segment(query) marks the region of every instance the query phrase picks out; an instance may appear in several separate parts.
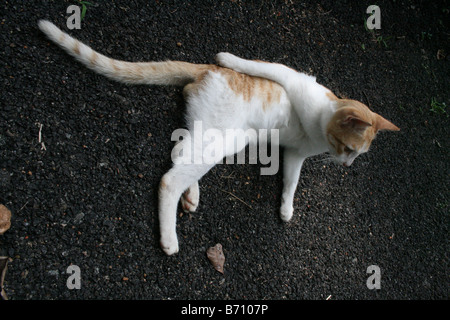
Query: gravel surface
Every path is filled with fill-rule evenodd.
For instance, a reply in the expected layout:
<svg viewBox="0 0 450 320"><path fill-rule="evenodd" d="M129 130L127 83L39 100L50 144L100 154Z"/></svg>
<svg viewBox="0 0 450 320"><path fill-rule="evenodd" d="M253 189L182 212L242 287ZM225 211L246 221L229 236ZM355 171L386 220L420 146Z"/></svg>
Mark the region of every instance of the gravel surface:
<svg viewBox="0 0 450 320"><path fill-rule="evenodd" d="M12 211L11 228L0 237L0 253L11 258L3 285L9 299L421 299L449 299L449 110L439 113L438 106L449 105L449 2L399 1L378 1L381 11L381 30L369 31L364 26L368 1L317 2L281 1L248 2L242 1L91 1L79 30L66 30L66 8L77 1L2 1L0 5L0 84L0 203ZM286 225L279 219L281 176L259 176L259 165L218 165L200 181L200 205L197 214L178 214L177 226L181 253L168 257L160 250L157 211L157 190L160 178L170 167L171 133L184 125L181 87L127 86L109 80L86 69L53 44L37 28L38 19L47 19L100 52L120 60L141 61L173 59L201 63L214 63L213 55L224 50L246 58L279 62L313 75L339 96L360 100L401 128L399 133L381 133L368 154L359 157L349 169L327 163L319 156L306 161L295 198L293 220ZM216 271L206 256L206 250L220 242L225 256L224 275ZM368 267L375 264L381 271L381 289L367 289ZM81 273L81 290L67 288L68 266L77 265Z"/></svg>

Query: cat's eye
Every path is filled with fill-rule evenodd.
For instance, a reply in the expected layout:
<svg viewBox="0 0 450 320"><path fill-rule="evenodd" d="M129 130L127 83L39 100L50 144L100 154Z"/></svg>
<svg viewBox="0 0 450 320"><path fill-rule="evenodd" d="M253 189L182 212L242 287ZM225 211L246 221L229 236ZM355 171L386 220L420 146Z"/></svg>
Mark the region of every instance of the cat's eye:
<svg viewBox="0 0 450 320"><path fill-rule="evenodd" d="M348 154L352 153L355 151L353 150L347 146L344 147L344 152L346 152Z"/></svg>

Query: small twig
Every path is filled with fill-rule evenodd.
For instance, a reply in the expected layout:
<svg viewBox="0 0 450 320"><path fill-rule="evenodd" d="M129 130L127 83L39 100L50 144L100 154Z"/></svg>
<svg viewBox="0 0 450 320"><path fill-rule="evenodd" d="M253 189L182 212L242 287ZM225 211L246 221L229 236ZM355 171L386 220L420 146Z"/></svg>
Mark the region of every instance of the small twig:
<svg viewBox="0 0 450 320"><path fill-rule="evenodd" d="M308 56L310 59L313 65L315 70L317 70L316 65L314 61L311 56L311 55L308 54Z"/></svg>
<svg viewBox="0 0 450 320"><path fill-rule="evenodd" d="M247 206L251 209L253 209L250 205L232 193L230 192L219 188L219 190L230 195Z"/></svg>
<svg viewBox="0 0 450 320"><path fill-rule="evenodd" d="M234 27L234 25L230 22L226 20L221 18L216 18L219 20L221 20L229 24L229 25Z"/></svg>
<svg viewBox="0 0 450 320"><path fill-rule="evenodd" d="M43 125L41 124L39 124L40 127L38 135L38 142L41 143L42 134L41 136L41 134Z"/></svg>
<svg viewBox="0 0 450 320"><path fill-rule="evenodd" d="M367 106L370 107L370 102L364 90L361 92L363 93L365 97L367 102Z"/></svg>
<svg viewBox="0 0 450 320"><path fill-rule="evenodd" d="M332 9L328 11L323 13L319 13L318 15L326 15L330 13L331 11L332 13Z"/></svg>
<svg viewBox="0 0 450 320"><path fill-rule="evenodd" d="M18 210L16 214L22 211L26 206L29 202L29 200L27 200L27 202Z"/></svg>
<svg viewBox="0 0 450 320"><path fill-rule="evenodd" d="M230 175L226 176L222 175L221 177L220 175L220 178L229 179L231 179L235 177L231 175L235 174L234 173L234 170Z"/></svg>
<svg viewBox="0 0 450 320"><path fill-rule="evenodd" d="M46 152L46 148L44 142L42 142L42 132L43 124L38 123L39 127L40 125L38 136L38 141L41 145L41 150L45 150Z"/></svg>

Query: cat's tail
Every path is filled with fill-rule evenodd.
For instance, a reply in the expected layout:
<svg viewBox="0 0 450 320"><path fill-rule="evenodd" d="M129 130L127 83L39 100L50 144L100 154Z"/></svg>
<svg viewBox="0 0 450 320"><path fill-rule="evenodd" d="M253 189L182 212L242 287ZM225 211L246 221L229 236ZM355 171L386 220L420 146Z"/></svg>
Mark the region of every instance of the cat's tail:
<svg viewBox="0 0 450 320"><path fill-rule="evenodd" d="M89 68L105 76L118 81L131 84L181 85L184 85L190 82L194 81L210 68L208 65L196 64L178 61L152 62L128 62L112 59L101 54L95 51L86 45L70 36L62 31L51 22L41 19L38 23L39 28L54 42Z"/></svg>

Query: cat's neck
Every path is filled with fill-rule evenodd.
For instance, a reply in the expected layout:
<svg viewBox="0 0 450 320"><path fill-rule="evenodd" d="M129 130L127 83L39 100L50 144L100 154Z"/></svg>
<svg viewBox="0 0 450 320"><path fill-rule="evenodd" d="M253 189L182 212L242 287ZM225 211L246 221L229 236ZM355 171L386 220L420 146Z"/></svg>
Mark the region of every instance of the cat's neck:
<svg viewBox="0 0 450 320"><path fill-rule="evenodd" d="M332 101L328 101L318 106L319 110L318 111L317 117L313 118L311 123L315 124L309 127L309 132L307 132L312 144L315 145L316 152L317 154L325 152L329 150L329 144L327 138L327 129L328 125L335 113L336 109L336 103Z"/></svg>
<svg viewBox="0 0 450 320"><path fill-rule="evenodd" d="M332 100L329 101L329 102L324 105L320 116L320 139L322 139L324 143L328 146L327 137L327 128L337 109L337 102Z"/></svg>
<svg viewBox="0 0 450 320"><path fill-rule="evenodd" d="M325 146L328 146L326 135L327 126L336 112L337 105L336 102L325 97L324 99L317 98L312 105L306 106L310 109L303 108L303 110L296 109L297 112L303 125L303 128L306 134L314 143L321 144Z"/></svg>
<svg viewBox="0 0 450 320"><path fill-rule="evenodd" d="M285 146L298 149L303 153L308 156L319 154L328 151L329 146L327 141L326 134L327 127L336 110L336 102L328 100L321 104L316 105L314 111L307 114L303 114L305 118L301 121L297 110L293 107L290 117L288 126L280 131L281 144ZM305 127L304 123L308 123Z"/></svg>
<svg viewBox="0 0 450 320"><path fill-rule="evenodd" d="M292 81L291 88L287 90L288 95L307 135L317 143L324 142L325 140L326 129L329 121L330 121L336 110L336 101L334 94L327 88L316 82L316 78L302 73L299 73Z"/></svg>

